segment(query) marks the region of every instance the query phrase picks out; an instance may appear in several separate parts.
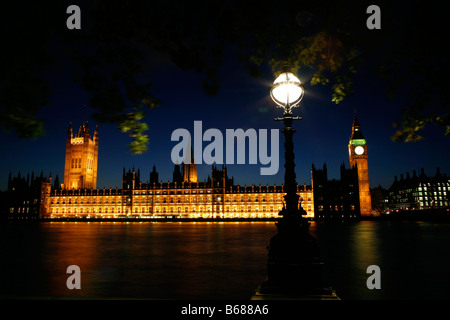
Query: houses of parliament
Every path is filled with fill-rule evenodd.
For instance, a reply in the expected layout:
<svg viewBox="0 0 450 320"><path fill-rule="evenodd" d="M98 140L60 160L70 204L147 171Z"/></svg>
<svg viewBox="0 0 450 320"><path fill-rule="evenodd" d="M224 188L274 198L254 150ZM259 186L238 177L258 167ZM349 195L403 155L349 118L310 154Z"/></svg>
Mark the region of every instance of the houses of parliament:
<svg viewBox="0 0 450 320"><path fill-rule="evenodd" d="M75 136L71 123L67 132L64 175L63 184L57 175L53 180L51 175L47 177L34 175L9 177L7 192L2 195L7 198L3 203L9 203L1 209L10 217L64 218L107 219L133 218L146 219L170 218L211 219L237 219L276 218L284 206L285 189L283 185L249 186L234 185L234 179L228 177L227 167L212 166L210 175L203 181L198 180L196 164L192 161L174 165L172 181L161 182L155 165L146 180L139 169L122 169L122 188L98 189L96 185L99 147L99 131L96 127L92 137L88 123L84 122ZM306 212L306 218L319 219L330 217L355 218L364 215L370 215L371 205L368 172L367 146L355 114L349 146L350 169L341 166L341 180L328 180L326 166L319 170L313 164L311 170L311 185L297 185L297 191L301 206Z"/></svg>

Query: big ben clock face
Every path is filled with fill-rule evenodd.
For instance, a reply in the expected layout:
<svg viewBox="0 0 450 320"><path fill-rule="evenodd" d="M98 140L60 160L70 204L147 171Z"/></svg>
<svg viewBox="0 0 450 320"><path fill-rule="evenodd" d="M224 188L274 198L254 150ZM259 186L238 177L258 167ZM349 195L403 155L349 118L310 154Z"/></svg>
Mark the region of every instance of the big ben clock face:
<svg viewBox="0 0 450 320"><path fill-rule="evenodd" d="M364 148L360 146L356 146L354 150L357 155L362 155L364 152Z"/></svg>

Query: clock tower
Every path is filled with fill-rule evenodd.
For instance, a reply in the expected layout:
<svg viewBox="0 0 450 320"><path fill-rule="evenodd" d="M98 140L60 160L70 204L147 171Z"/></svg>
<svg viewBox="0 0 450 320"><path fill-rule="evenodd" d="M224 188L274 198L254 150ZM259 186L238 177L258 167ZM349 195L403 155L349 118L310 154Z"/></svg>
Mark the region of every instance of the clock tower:
<svg viewBox="0 0 450 320"><path fill-rule="evenodd" d="M372 210L370 188L369 184L368 161L367 143L362 133L360 125L357 119L356 110L352 127L352 134L348 144L350 167L357 166L359 188L360 210L361 216L370 216Z"/></svg>

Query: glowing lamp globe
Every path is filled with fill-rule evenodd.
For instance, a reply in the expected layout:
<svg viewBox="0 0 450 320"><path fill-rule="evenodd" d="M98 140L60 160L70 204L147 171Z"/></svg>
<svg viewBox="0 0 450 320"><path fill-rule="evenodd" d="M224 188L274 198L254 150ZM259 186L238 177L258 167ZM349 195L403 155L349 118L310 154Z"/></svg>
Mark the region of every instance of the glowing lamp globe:
<svg viewBox="0 0 450 320"><path fill-rule="evenodd" d="M272 87L271 92L271 97L276 104L283 108L296 106L300 102L304 95L304 91L300 81L293 73L289 72L284 72L279 75L275 80Z"/></svg>

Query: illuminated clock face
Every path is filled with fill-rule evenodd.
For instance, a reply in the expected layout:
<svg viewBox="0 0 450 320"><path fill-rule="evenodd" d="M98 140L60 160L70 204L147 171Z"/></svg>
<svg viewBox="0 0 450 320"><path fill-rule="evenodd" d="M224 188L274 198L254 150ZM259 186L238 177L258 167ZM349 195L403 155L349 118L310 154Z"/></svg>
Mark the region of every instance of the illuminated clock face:
<svg viewBox="0 0 450 320"><path fill-rule="evenodd" d="M357 155L362 155L364 152L364 148L360 146L356 146L354 150Z"/></svg>

